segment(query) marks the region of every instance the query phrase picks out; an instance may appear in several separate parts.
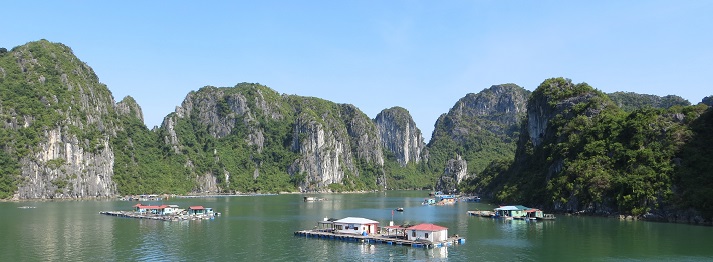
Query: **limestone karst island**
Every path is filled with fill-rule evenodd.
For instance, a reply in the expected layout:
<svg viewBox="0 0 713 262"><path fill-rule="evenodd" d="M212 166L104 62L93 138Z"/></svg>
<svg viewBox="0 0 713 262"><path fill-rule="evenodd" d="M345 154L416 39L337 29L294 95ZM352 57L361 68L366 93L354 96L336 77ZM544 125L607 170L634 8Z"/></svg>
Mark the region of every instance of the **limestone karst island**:
<svg viewBox="0 0 713 262"><path fill-rule="evenodd" d="M607 216L626 216L659 221L710 224L713 217L713 120L713 96L690 102L676 95L660 96L622 92L604 93L589 85L561 77L545 79L533 92L511 83L498 84L464 96L438 118L433 134L422 134L405 107L388 107L372 118L353 105L336 103L315 97L281 94L278 87L269 87L255 83L240 83L231 87L195 87L158 128L146 128L140 106L130 95L117 102L89 65L74 55L70 46L41 40L10 48L0 48L0 196L5 200L111 198L142 194L234 194L304 192L359 192L393 190L429 190L480 196L495 203L516 203L553 213L578 213Z"/></svg>

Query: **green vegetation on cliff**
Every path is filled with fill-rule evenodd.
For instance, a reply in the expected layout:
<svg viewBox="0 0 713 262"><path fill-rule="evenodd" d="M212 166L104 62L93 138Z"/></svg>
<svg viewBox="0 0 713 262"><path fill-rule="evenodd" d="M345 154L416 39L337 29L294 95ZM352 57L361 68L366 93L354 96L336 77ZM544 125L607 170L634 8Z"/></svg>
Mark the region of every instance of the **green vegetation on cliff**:
<svg viewBox="0 0 713 262"><path fill-rule="evenodd" d="M584 83L574 84L567 79L557 78L544 81L534 92L528 103L528 117L518 144L518 152L513 162L494 162L484 171L482 176L470 182L470 188L492 195L497 202L514 203L523 203L559 211L584 211L603 214L616 213L640 215L678 203L674 189L683 186L675 183L677 165L685 145L691 143L693 135L690 124L695 122L708 106L676 106L666 109L657 109L646 107L627 113L615 106L607 96ZM547 120L546 128L538 131L534 124L542 120ZM543 116L532 112L544 112ZM682 162L694 161L683 158ZM688 178L699 176L683 175Z"/></svg>
<svg viewBox="0 0 713 262"><path fill-rule="evenodd" d="M428 145L430 155L428 172L438 176L442 175L447 162L460 156L467 161L469 174L480 174L491 162L496 160L512 158L516 148L515 144L519 135L519 125L525 113L525 102L530 92L514 84L495 85L477 94L470 94L458 101L448 113L440 116L436 123L433 135Z"/></svg>
<svg viewBox="0 0 713 262"><path fill-rule="evenodd" d="M713 217L713 160L713 116L713 108L710 108L690 123L691 137L683 147L679 158L674 159L675 162L680 161L680 165L675 173L674 182L679 189L676 201L683 207L691 207L702 212L705 217Z"/></svg>
<svg viewBox="0 0 713 262"><path fill-rule="evenodd" d="M36 161L36 154L44 154L39 147L41 143L46 143L48 132L56 131L67 139L76 139L77 145L87 152L96 153L104 149L105 132L113 127L113 101L110 92L105 85L101 84L91 68L76 58L69 47L58 43L52 43L46 40L41 40L16 47L9 51L3 48L0 54L0 121L4 123L0 129L0 171L0 197L7 197L16 192L16 186L23 183L29 177L23 177L19 169L22 160L44 165L51 169L58 169L59 158L46 161ZM57 192L70 194L65 180L73 175L62 172L54 174L57 181L51 181ZM43 179L51 179L42 172Z"/></svg>
<svg viewBox="0 0 713 262"><path fill-rule="evenodd" d="M99 82L92 69L75 57L67 46L42 40L8 50L0 49L0 182L0 199L22 192L43 191L38 195L27 194L19 198L83 197L82 180L100 181L100 192L90 195L209 192L262 192L328 190L340 191L432 188L443 174L449 160L461 158L467 161L467 174L474 177L460 186L462 191L479 193L501 203L519 203L557 211L583 211L602 214L640 214L677 209L694 209L702 212L707 219L713 217L713 149L713 113L711 96L694 106L677 96L660 97L619 92L607 95L584 83L576 84L565 78L547 79L532 93L514 84L494 86L477 94L468 94L438 119L430 143L425 147L406 109L396 107L385 112L392 114L380 128L354 105L335 103L317 98L281 94L261 84L242 83L232 87L205 87L189 94L176 112L169 114L160 128L151 131L144 126L139 105L130 96L115 105L109 89ZM403 149L406 140L415 141L408 150Z"/></svg>
<svg viewBox="0 0 713 262"><path fill-rule="evenodd" d="M634 110L649 107L666 109L675 106L690 106L691 103L679 96L669 95L663 97L655 96L656 95L639 94L631 92L615 92L608 95L616 105L625 111L630 112Z"/></svg>

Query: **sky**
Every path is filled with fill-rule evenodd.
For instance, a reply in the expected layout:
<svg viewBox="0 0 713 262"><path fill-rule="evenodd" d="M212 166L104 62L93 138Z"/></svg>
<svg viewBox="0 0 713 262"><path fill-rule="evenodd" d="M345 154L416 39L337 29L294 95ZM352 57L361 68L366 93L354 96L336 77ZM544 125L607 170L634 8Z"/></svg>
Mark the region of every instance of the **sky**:
<svg viewBox="0 0 713 262"><path fill-rule="evenodd" d="M107 85L117 102L127 96L133 97L142 108L147 128L157 126L182 103L188 93L204 86L231 87L242 82L261 83L283 94L317 97L339 103L353 104L373 119L384 109L399 106L407 109L428 142L437 119L468 93L477 93L493 85L513 83L532 91L548 77L566 77L577 83L584 82L606 93L620 91L659 95L678 95L695 104L713 93L710 79L713 74L713 1L475 1L366 0L352 1L67 1L12 1L3 2L0 20L0 46L8 49L42 39L62 43L72 48L75 55L94 69L101 82Z"/></svg>

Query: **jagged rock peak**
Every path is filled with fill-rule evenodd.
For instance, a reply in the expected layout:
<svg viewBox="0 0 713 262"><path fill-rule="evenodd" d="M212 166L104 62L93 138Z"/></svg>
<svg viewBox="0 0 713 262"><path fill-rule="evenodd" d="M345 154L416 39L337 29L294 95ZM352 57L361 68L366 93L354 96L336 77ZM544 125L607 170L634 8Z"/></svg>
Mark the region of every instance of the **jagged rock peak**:
<svg viewBox="0 0 713 262"><path fill-rule="evenodd" d="M530 140L534 146L540 145L544 139L555 135L548 128L548 122L558 116L567 119L579 114L589 117L595 116L606 107L616 107L606 95L585 83L573 84L571 79L559 78L546 79L532 94L527 105L527 114L526 131L528 132ZM578 112L575 106L581 103L588 103L587 107L581 107L584 111Z"/></svg>
<svg viewBox="0 0 713 262"><path fill-rule="evenodd" d="M407 110L401 107L394 107L384 110L379 113L374 120L378 129L381 145L395 155L396 159L401 166L404 166L411 162L417 163L421 161L424 155L425 147L425 143L421 131L417 127L410 114Z"/></svg>
<svg viewBox="0 0 713 262"><path fill-rule="evenodd" d="M486 116L513 113L508 121L517 122L515 115L526 112L525 103L530 92L515 84L509 83L510 84L494 85L476 94L470 93L458 101L448 113L451 115Z"/></svg>
<svg viewBox="0 0 713 262"><path fill-rule="evenodd" d="M517 131L516 127L524 116L526 109L526 101L530 95L529 91L514 84L504 84L500 85L494 85L476 94L471 92L461 99L451 108L447 114L442 114L436 122L434 132L430 144L444 137L449 137L459 143L462 143L470 137L476 135L483 130L504 138L512 136Z"/></svg>
<svg viewBox="0 0 713 262"><path fill-rule="evenodd" d="M144 119L141 107L139 105L135 100L134 98L130 96L126 96L116 105L116 109L118 113L131 116L141 120L144 123Z"/></svg>
<svg viewBox="0 0 713 262"><path fill-rule="evenodd" d="M713 106L713 96L708 96L704 98L703 98L701 102L702 103L709 106Z"/></svg>
<svg viewBox="0 0 713 262"><path fill-rule="evenodd" d="M4 125L11 137L21 130L35 134L35 138L18 142L27 144L8 144L6 148L10 152L23 148L11 161L18 163L20 167L15 198L72 198L113 196L116 192L116 187L112 179L113 174L114 154L109 141L121 127L115 115L117 106L109 89L101 83L91 67L77 58L69 47L59 43L53 43L44 39L13 48L11 51L0 56L0 75L3 83L0 87L1 93L9 95L0 97L0 111L11 117L9 124Z"/></svg>

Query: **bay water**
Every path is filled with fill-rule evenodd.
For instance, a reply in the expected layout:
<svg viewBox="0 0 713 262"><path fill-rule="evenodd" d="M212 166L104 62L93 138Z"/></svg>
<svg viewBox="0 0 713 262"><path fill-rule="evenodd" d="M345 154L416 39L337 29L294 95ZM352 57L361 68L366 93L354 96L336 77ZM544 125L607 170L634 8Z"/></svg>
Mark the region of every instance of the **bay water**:
<svg viewBox="0 0 713 262"><path fill-rule="evenodd" d="M194 205L210 207L223 215L211 220L165 221L125 218L100 215L100 211L130 210L137 202L110 200L0 202L0 261L481 261L713 261L713 227L638 221L621 221L617 219L558 215L557 220L533 222L497 220L466 215L468 210L491 210L496 206L486 203L463 202L444 206L422 206L421 202L429 195L427 191L389 191L361 194L309 194L326 200L304 203L302 194L187 198L174 198L142 204L176 204L184 208ZM342 218L351 216L378 220L383 227L393 220L397 224L433 223L449 228L449 235L457 234L466 238L465 244L430 249L393 245L350 242L294 236L294 231L314 228L317 221L326 218ZM398 207L404 207L404 212L391 212ZM18 208L28 205L35 208Z"/></svg>

